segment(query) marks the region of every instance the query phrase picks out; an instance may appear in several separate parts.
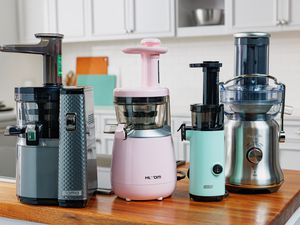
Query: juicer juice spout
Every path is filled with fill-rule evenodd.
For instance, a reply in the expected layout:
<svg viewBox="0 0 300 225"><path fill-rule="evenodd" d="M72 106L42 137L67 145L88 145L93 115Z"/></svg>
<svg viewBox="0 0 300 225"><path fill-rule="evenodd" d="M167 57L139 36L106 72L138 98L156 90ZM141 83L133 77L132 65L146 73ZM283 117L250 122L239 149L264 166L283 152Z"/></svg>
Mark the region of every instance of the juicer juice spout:
<svg viewBox="0 0 300 225"><path fill-rule="evenodd" d="M153 87L157 87L159 84L159 55L167 52L167 49L165 48L160 47L160 40L158 39L143 39L140 46L136 47L132 47L124 49L123 52L129 54L139 54L141 55L142 63L142 79L141 83L142 87L150 88Z"/></svg>
<svg viewBox="0 0 300 225"><path fill-rule="evenodd" d="M62 41L63 35L54 33L42 33L34 35L42 40L37 44L19 45L5 45L0 47L0 51L5 52L27 53L32 54L39 54L43 55L43 79L44 85L61 85L62 83L61 59L62 50Z"/></svg>

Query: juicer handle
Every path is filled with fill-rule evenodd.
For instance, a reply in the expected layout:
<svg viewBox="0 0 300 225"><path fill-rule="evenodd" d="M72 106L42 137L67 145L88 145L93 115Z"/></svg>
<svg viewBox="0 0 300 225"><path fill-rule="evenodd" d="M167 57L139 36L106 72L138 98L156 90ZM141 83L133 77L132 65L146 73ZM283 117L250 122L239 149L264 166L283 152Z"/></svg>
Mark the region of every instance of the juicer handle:
<svg viewBox="0 0 300 225"><path fill-rule="evenodd" d="M284 118L285 104L285 100L286 88L285 84L282 84L283 88L283 99L282 104L281 108L282 106L281 113L281 126L279 134L279 141L280 143L284 143L285 142L285 138L284 123Z"/></svg>
<svg viewBox="0 0 300 225"><path fill-rule="evenodd" d="M219 85L225 85L233 81L237 81L244 78L268 78L274 80L274 83L278 85L280 85L283 83L278 82L278 80L273 76L265 74L242 74L244 75L235 76L234 78L230 79L225 82L220 82Z"/></svg>
<svg viewBox="0 0 300 225"><path fill-rule="evenodd" d="M43 61L44 65L44 85L61 85L62 83L61 78L62 74L61 67L62 40L63 36L62 34L52 33L39 33L34 35L36 38L40 38L42 40L38 44L18 45L5 45L0 47L0 51L5 52L25 53L34 54L40 54L44 57Z"/></svg>

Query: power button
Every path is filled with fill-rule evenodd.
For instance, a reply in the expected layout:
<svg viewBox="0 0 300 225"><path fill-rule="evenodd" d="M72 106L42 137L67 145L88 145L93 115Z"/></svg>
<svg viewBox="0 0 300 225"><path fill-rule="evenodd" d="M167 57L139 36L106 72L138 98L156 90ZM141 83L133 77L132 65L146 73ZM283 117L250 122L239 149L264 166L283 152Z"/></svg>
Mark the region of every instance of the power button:
<svg viewBox="0 0 300 225"><path fill-rule="evenodd" d="M76 130L76 114L74 113L67 113L66 116L66 130L68 131L72 131Z"/></svg>
<svg viewBox="0 0 300 225"><path fill-rule="evenodd" d="M215 164L213 167L213 173L216 175L218 175L222 173L223 171L223 167L219 164Z"/></svg>

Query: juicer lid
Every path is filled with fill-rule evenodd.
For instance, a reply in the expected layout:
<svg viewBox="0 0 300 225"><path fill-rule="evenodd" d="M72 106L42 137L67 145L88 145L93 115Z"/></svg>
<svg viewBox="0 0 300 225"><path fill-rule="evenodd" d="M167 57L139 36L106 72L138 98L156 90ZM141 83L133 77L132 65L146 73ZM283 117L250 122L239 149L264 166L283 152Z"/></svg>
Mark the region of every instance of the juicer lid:
<svg viewBox="0 0 300 225"><path fill-rule="evenodd" d="M161 87L158 87L154 88L116 88L114 91L114 96L117 97L153 97L164 96L168 96L169 94L169 89L167 88Z"/></svg>
<svg viewBox="0 0 300 225"><path fill-rule="evenodd" d="M222 103L230 107L232 111L240 113L267 113L273 106L281 104L284 100L285 92L285 85L278 82L276 78L269 75L257 74L250 74L246 75L241 75L234 78L224 83L220 82L221 103ZM267 80L266 84L256 84L255 80L258 79L262 79L262 78ZM240 82L245 79L253 79L253 83L251 82L244 85ZM272 80L274 84L268 83Z"/></svg>
<svg viewBox="0 0 300 225"><path fill-rule="evenodd" d="M159 47L161 43L159 39L152 38L148 38L146 39L141 40L140 44L141 44L140 46L130 47L123 49L123 52L129 54L139 54L144 53L148 54L155 55L163 54L167 52L167 49L163 47Z"/></svg>
<svg viewBox="0 0 300 225"><path fill-rule="evenodd" d="M234 33L236 34L232 35L236 38L253 38L268 37L268 39L271 35L269 33L263 32L242 32L238 33Z"/></svg>

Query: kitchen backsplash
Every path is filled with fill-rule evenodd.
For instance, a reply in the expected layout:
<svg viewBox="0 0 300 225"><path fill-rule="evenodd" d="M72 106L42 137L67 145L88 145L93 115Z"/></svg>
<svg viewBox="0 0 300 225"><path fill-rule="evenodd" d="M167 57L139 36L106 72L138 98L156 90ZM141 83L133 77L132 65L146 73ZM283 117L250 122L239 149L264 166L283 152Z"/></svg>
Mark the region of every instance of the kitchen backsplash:
<svg viewBox="0 0 300 225"><path fill-rule="evenodd" d="M220 60L223 64L220 73L220 80L226 80L233 76L234 49L233 36L216 36L211 37L176 39L162 39L162 44L168 48L168 52L161 56L160 68L162 73L161 80L162 85L169 87L171 92L171 105L172 111L178 113L185 112L189 112L189 104L198 102L202 100L202 72L196 69L189 68L189 63L198 62L205 60ZM128 56L121 52L121 49L131 44L133 45L137 44L139 40L132 40L128 41L119 41L66 44L63 47L64 61L63 68L64 74L70 69L74 70L76 56L93 55L91 56L104 55L109 56L111 73L118 73L119 81L119 85L126 86L134 86L140 80L140 59L136 56ZM299 89L300 79L300 32L290 32L288 33L272 33L270 51L270 73L286 84L287 88L287 104L300 109L300 103L296 92L300 93Z"/></svg>
<svg viewBox="0 0 300 225"><path fill-rule="evenodd" d="M162 39L162 44L169 49L167 54L161 56L160 68L162 73L161 80L162 85L169 87L171 92L171 107L173 112L180 113L185 113L189 112L189 104L201 101L202 97L202 74L199 70L189 68L189 63L198 62L205 60L220 60L223 64L220 74L220 80L226 80L233 76L234 49L233 36L216 36L212 37ZM138 56L123 54L120 49L131 44L136 45L140 40L126 40L122 41L111 41L63 44L63 74L65 74L70 70L75 70L75 62L77 56L109 56L109 62L110 66L109 73L118 75L118 80L117 85L131 87L136 85L140 80L140 61ZM270 51L270 73L286 84L287 88L287 104L300 109L299 95L300 73L300 32L286 32L284 33L272 33ZM14 105L13 90L14 86L23 84L24 82L31 81L35 86L41 84L42 62L42 57L38 56L19 55L15 54L11 55L0 56L2 60L6 60L3 64L5 68L0 68L0 72L5 71L5 76L1 73L0 92L0 97L9 105ZM9 66L14 63L16 66Z"/></svg>

